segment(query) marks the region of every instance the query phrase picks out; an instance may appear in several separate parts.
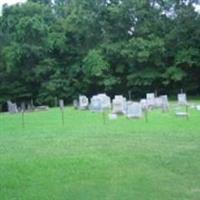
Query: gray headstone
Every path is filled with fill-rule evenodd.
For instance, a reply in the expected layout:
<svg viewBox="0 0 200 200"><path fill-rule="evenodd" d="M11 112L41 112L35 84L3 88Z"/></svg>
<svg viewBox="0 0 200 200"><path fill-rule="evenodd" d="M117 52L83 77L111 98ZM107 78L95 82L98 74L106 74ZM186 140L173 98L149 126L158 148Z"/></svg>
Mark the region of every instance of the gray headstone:
<svg viewBox="0 0 200 200"><path fill-rule="evenodd" d="M7 101L8 111L10 113L18 113L18 111L16 103L12 103L9 99L9 101Z"/></svg>
<svg viewBox="0 0 200 200"><path fill-rule="evenodd" d="M147 93L146 95L147 103L149 107L154 107L155 105L155 94L153 93Z"/></svg>
<svg viewBox="0 0 200 200"><path fill-rule="evenodd" d="M91 98L91 102L89 108L92 112L101 112L102 110L101 100L98 96L94 96Z"/></svg>
<svg viewBox="0 0 200 200"><path fill-rule="evenodd" d="M42 106L38 106L36 107L36 111L45 111L49 110L49 106L44 105Z"/></svg>
<svg viewBox="0 0 200 200"><path fill-rule="evenodd" d="M156 97L155 100L155 107L158 108L162 108L162 98L160 97Z"/></svg>
<svg viewBox="0 0 200 200"><path fill-rule="evenodd" d="M141 105L143 110L147 110L148 108L148 104L146 99L141 99L140 102Z"/></svg>
<svg viewBox="0 0 200 200"><path fill-rule="evenodd" d="M73 100L73 105L75 109L78 109L79 105L78 100L74 99L76 100Z"/></svg>
<svg viewBox="0 0 200 200"><path fill-rule="evenodd" d="M134 102L127 105L127 117L130 118L141 118L142 116L142 108L141 104L137 102Z"/></svg>
<svg viewBox="0 0 200 200"><path fill-rule="evenodd" d="M59 102L59 106L62 111L64 108L64 100L60 99Z"/></svg>
<svg viewBox="0 0 200 200"><path fill-rule="evenodd" d="M185 93L180 93L182 94L178 94L178 104L181 105L186 105L187 103L187 97Z"/></svg>
<svg viewBox="0 0 200 200"><path fill-rule="evenodd" d="M24 112L25 112L26 108L24 101L23 103L22 101L21 106L21 111Z"/></svg>
<svg viewBox="0 0 200 200"><path fill-rule="evenodd" d="M160 96L160 97L162 101L162 105L161 108L163 112L167 112L169 110L169 106L168 97L167 95L164 95Z"/></svg>

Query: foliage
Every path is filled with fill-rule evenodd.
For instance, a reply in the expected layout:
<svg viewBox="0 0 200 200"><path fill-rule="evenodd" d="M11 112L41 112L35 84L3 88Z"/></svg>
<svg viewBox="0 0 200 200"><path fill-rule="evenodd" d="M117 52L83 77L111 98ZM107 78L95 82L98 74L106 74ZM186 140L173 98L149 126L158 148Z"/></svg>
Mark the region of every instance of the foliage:
<svg viewBox="0 0 200 200"><path fill-rule="evenodd" d="M193 5L198 2L191 0L187 1L181 0L177 1L145 0L112 0L108 1L102 0L58 0L54 1L44 0L30 0L23 4L8 6L4 6L2 16L0 16L0 103L5 103L8 98L17 101L29 101L33 99L36 104L46 103L52 105L55 97L64 99L69 102L80 94L92 95L98 92L106 92L112 95L119 93L126 95L128 90L132 90L135 96L142 96L145 92L155 90L159 93L175 94L182 88L187 92L194 95L200 94L200 14L196 12Z"/></svg>

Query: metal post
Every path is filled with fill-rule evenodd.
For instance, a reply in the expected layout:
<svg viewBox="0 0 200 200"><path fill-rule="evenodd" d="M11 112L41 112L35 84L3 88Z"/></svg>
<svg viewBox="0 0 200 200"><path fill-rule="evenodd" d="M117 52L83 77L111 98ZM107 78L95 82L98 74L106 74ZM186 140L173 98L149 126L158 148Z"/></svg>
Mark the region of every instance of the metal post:
<svg viewBox="0 0 200 200"><path fill-rule="evenodd" d="M104 109L102 114L103 118L103 123L105 126L106 122L106 113Z"/></svg>
<svg viewBox="0 0 200 200"><path fill-rule="evenodd" d="M25 125L24 114L24 110L22 110L22 126L24 129Z"/></svg>
<svg viewBox="0 0 200 200"><path fill-rule="evenodd" d="M148 109L146 107L144 112L145 114L145 121L147 124L148 120Z"/></svg>
<svg viewBox="0 0 200 200"><path fill-rule="evenodd" d="M23 102L22 101L21 106L22 120L22 126L24 129L25 125L25 118L24 120L25 116L25 103Z"/></svg>
<svg viewBox="0 0 200 200"><path fill-rule="evenodd" d="M187 116L187 120L189 120L189 108L187 107L189 107L187 103L186 106L186 110Z"/></svg>
<svg viewBox="0 0 200 200"><path fill-rule="evenodd" d="M64 127L64 111L65 110L61 109L62 120L62 124Z"/></svg>

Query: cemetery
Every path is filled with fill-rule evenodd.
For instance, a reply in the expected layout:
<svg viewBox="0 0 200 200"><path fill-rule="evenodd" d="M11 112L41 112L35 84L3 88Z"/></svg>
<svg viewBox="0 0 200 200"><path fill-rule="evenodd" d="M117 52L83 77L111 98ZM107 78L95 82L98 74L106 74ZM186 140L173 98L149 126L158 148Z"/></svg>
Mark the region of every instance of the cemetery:
<svg viewBox="0 0 200 200"><path fill-rule="evenodd" d="M200 200L200 0L0 0L0 200Z"/></svg>
<svg viewBox="0 0 200 200"><path fill-rule="evenodd" d="M0 149L1 153L0 162L0 176L2 185L15 184L9 192L5 192L6 188L2 188L0 192L2 199L9 199L13 197L13 191L18 199L30 197L34 199L49 199L43 191L48 190L48 195L53 196L58 200L64 189L67 194L64 199L105 199L118 199L122 192L126 194L128 199L135 195L138 199L145 199L151 193L151 199L155 199L159 196L163 199L174 199L178 196L187 197L191 199L198 199L199 193L199 161L200 132L199 119L200 115L199 108L200 101L188 101L185 93L177 94L177 101L169 101L167 95L156 96L152 93L148 93L145 98L137 101L127 100L123 95L117 95L112 99L103 92L90 98L81 94L77 99L73 101L73 105L66 105L62 98L58 102L58 107L51 108L43 105L31 109L23 103L18 107L16 103L9 100L7 104L8 112L0 113ZM24 187L28 187L33 192L30 194L24 191ZM121 188L110 196L110 192L114 188ZM50 177L53 182L48 182ZM28 186L23 186L24 182ZM149 188L147 192L144 188Z"/></svg>

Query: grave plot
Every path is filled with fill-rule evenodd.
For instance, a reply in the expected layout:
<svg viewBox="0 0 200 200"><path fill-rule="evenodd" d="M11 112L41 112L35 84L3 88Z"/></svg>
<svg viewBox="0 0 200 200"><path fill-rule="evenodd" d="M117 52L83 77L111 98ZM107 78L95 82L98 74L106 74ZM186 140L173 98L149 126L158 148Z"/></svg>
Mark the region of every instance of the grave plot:
<svg viewBox="0 0 200 200"><path fill-rule="evenodd" d="M89 102L88 98L86 96L82 95L80 95L79 98L79 109L84 110L88 108Z"/></svg>
<svg viewBox="0 0 200 200"><path fill-rule="evenodd" d="M111 101L110 97L109 97L105 94L100 94L96 95L91 98L89 107L90 111L95 112L101 112L106 110L110 110L111 108Z"/></svg>
<svg viewBox="0 0 200 200"><path fill-rule="evenodd" d="M140 103L136 102L129 102L127 105L127 111L126 116L129 118L141 118L143 116L142 107Z"/></svg>
<svg viewBox="0 0 200 200"><path fill-rule="evenodd" d="M16 103L12 103L9 99L7 102L8 110L8 112L12 114L17 113L18 113L17 103L16 105Z"/></svg>
<svg viewBox="0 0 200 200"><path fill-rule="evenodd" d="M156 104L155 98L155 94L153 93L147 93L146 96L147 104L149 108L154 108Z"/></svg>
<svg viewBox="0 0 200 200"><path fill-rule="evenodd" d="M112 113L115 114L125 114L126 112L126 98L124 98L124 97L120 95L116 95L112 102Z"/></svg>
<svg viewBox="0 0 200 200"><path fill-rule="evenodd" d="M188 119L189 119L189 104L187 100L187 95L185 93L181 93L177 95L178 105L176 108L175 116L176 115L178 117L184 117Z"/></svg>

